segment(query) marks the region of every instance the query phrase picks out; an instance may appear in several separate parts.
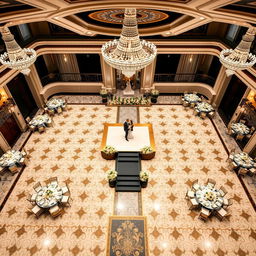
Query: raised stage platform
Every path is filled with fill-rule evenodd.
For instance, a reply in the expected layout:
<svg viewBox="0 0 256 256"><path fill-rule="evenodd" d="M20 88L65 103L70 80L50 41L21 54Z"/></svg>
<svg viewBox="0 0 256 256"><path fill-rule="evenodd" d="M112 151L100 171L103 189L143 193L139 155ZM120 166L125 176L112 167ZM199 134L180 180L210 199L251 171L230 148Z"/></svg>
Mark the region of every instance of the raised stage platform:
<svg viewBox="0 0 256 256"><path fill-rule="evenodd" d="M125 139L125 133L123 128L123 124L119 123L112 124L110 123L105 123L104 126L103 138L102 140L101 149L103 149L105 145L112 146L118 151L124 151L137 152L141 150L141 148L145 147L146 146L151 146L155 151L155 145L152 125L147 123L148 124L134 124L133 136L134 138L127 141Z"/></svg>

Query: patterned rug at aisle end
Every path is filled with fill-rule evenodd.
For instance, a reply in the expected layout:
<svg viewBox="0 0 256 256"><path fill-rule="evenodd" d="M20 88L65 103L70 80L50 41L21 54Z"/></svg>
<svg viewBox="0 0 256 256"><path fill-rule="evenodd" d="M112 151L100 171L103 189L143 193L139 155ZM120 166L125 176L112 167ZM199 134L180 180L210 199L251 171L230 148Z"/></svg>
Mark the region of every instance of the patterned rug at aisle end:
<svg viewBox="0 0 256 256"><path fill-rule="evenodd" d="M147 239L147 230L146 217L138 216L111 216L109 219L108 237L107 254L109 256L149 256L148 252Z"/></svg>

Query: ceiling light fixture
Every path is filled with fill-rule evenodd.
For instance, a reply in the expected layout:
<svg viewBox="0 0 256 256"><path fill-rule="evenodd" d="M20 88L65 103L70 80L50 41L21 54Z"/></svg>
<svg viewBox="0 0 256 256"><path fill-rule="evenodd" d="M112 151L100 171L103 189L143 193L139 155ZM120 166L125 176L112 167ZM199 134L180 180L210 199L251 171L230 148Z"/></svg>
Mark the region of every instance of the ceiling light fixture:
<svg viewBox="0 0 256 256"><path fill-rule="evenodd" d="M0 62L4 65L12 69L17 70L18 70L25 75L29 75L30 71L29 67L35 62L37 55L34 49L28 48L24 48L22 49L15 40L13 36L8 28L4 26L1 31L3 41L4 41L6 48L7 52L6 52L0 56Z"/></svg>
<svg viewBox="0 0 256 256"><path fill-rule="evenodd" d="M251 53L250 52L251 45L255 37L255 34L256 28L249 28L239 44L234 50L232 49L228 49L222 50L219 57L220 61L223 65L223 66L227 68L226 72L227 76L233 75L236 71L241 70L247 69L253 66L256 62L256 56Z"/></svg>
<svg viewBox="0 0 256 256"><path fill-rule="evenodd" d="M104 59L109 65L121 71L127 78L131 78L137 71L142 69L152 63L156 55L157 51L156 47L153 43L143 40L141 41L139 37L136 16L136 10L134 7L125 9L123 25L121 33L119 40L115 40L108 42L102 46L101 52Z"/></svg>

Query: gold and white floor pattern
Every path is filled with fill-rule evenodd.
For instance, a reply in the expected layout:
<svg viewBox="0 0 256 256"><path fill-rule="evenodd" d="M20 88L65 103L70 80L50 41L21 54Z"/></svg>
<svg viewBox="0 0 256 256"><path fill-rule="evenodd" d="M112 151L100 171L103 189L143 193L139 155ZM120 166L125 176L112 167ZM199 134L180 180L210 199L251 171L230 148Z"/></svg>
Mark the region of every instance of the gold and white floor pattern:
<svg viewBox="0 0 256 256"><path fill-rule="evenodd" d="M7 202L0 214L0 256L13 255L45 255L105 255L107 235L108 217L113 214L114 189L109 188L106 178L106 171L114 168L115 161L107 161L102 159L99 150L101 141L104 121L112 123L116 121L116 108L110 108L100 105L69 105L69 110L60 115L54 117L54 127L48 128L44 134L34 133L25 146L31 157L29 165L25 169ZM53 219L45 213L38 219L28 213L26 209L31 206L26 197L28 193L33 193L33 185L38 181L42 182L53 176L58 176L60 183L65 182L69 185L72 199L71 206L66 208L64 216Z"/></svg>
<svg viewBox="0 0 256 256"><path fill-rule="evenodd" d="M164 255L189 256L193 255L200 256L206 255L229 256L243 256L256 255L256 214L235 173L229 171L226 162L227 154L210 120L202 120L198 117L194 116L191 109L186 110L181 106L160 105L147 108L140 108L140 123L149 122L153 124L156 144L156 157L149 161L142 161L142 169L148 171L150 176L148 187L142 193L143 215L148 216L148 229L150 254L155 256ZM227 198L233 198L234 204L229 207L232 213L230 219L220 222L215 216L205 223L198 219L198 212L188 210L188 206L184 197L193 180L198 179L201 184L205 183L208 177L215 179L219 188L222 184L228 191Z"/></svg>

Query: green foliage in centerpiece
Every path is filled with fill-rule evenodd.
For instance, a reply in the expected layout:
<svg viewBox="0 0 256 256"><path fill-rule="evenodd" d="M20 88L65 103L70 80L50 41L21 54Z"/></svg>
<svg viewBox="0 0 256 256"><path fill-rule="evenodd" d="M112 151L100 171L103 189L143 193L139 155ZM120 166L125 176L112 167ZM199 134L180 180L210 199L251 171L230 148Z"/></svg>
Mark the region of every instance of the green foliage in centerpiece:
<svg viewBox="0 0 256 256"><path fill-rule="evenodd" d="M103 152L106 154L111 155L111 154L115 154L117 152L115 148L111 146L105 146L102 151Z"/></svg>
<svg viewBox="0 0 256 256"><path fill-rule="evenodd" d="M118 173L114 170L110 170L107 172L107 176L108 180L114 180L117 176Z"/></svg>
<svg viewBox="0 0 256 256"><path fill-rule="evenodd" d="M146 181L148 180L149 176L147 172L143 171L141 171L140 174L140 180L145 182Z"/></svg>
<svg viewBox="0 0 256 256"><path fill-rule="evenodd" d="M108 100L108 105L148 105L150 104L150 100L146 98L141 96L142 97L118 97L114 96L112 100Z"/></svg>

